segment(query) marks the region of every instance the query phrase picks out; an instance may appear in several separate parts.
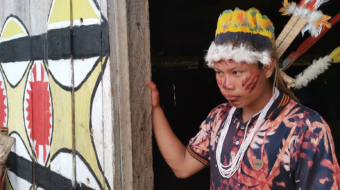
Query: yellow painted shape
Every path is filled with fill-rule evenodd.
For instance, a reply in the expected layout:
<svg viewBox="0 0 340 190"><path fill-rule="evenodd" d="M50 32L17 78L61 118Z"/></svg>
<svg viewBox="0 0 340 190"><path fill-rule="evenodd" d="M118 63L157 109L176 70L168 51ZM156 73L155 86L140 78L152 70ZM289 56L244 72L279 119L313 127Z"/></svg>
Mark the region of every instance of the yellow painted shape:
<svg viewBox="0 0 340 190"><path fill-rule="evenodd" d="M91 97L94 92L94 87L97 81L99 74L102 69L102 65L107 57L103 57L102 62L98 64L89 77L78 91L75 92L75 114L76 136L76 149L85 159L89 164L99 181L103 183L105 181L100 171L97 163L96 154L94 151L91 136L91 132L89 126L90 121L90 117ZM106 182L105 184L104 189L108 189ZM103 156L102 154L97 156Z"/></svg>
<svg viewBox="0 0 340 190"><path fill-rule="evenodd" d="M51 9L51 14L49 18L49 24L65 21L70 21L70 10L71 12L70 6L70 2L65 0L55 0L52 8Z"/></svg>
<svg viewBox="0 0 340 190"><path fill-rule="evenodd" d="M18 85L14 88L11 87L8 82L6 78L4 78L4 81L6 85L7 90L8 112L8 131L9 135L12 131L14 131L18 132L21 137L23 141L23 143L26 147L30 156L34 159L34 156L32 156L32 149L31 149L28 137L29 134L26 133L25 125L23 116L24 114L24 107L23 102L24 92L30 66L33 65L31 61L26 70L23 78ZM3 71L2 69L3 76L5 76Z"/></svg>
<svg viewBox="0 0 340 190"><path fill-rule="evenodd" d="M26 34L25 32L16 21L12 20L10 20L7 24L2 34L1 39L6 38L10 38L18 34Z"/></svg>
<svg viewBox="0 0 340 190"><path fill-rule="evenodd" d="M51 95L53 104L53 132L52 141L50 147L50 156L47 162L46 166L48 167L50 164L51 158L56 152L62 148L66 148L72 150L72 97L70 91L66 91L59 86L49 73L49 78ZM69 60L59 60L62 61L71 61Z"/></svg>
<svg viewBox="0 0 340 190"><path fill-rule="evenodd" d="M100 19L96 13L94 9L98 9L97 8L92 6L89 1L91 0L72 0L73 14L73 20L79 20L80 18L84 19L91 18Z"/></svg>

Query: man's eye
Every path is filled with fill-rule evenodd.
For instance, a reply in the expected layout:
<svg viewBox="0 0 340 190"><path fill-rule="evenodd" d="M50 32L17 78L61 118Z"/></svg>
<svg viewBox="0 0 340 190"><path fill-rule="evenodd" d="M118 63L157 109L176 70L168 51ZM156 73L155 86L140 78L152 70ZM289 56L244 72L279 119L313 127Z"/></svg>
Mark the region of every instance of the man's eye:
<svg viewBox="0 0 340 190"><path fill-rule="evenodd" d="M220 75L222 73L219 71L215 71L217 75Z"/></svg>
<svg viewBox="0 0 340 190"><path fill-rule="evenodd" d="M234 76L235 75L243 73L240 71L233 71Z"/></svg>

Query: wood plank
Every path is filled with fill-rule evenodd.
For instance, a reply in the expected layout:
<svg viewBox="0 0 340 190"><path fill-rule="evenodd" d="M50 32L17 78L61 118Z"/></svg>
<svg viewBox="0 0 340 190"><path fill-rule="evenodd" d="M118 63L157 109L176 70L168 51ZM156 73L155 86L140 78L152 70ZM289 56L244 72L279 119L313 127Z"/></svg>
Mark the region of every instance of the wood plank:
<svg viewBox="0 0 340 190"><path fill-rule="evenodd" d="M119 63L127 63L127 47L127 40L126 35L121 35L125 31L126 34L126 21L119 19L118 15L125 14L125 4L118 4L118 0L107 0L107 9L108 15L107 15L109 31L110 57L110 70L108 70L110 73L111 99L112 99L111 106L112 114L114 118L112 122L113 130L113 138L114 144L113 151L114 156L113 164L114 166L113 171L114 190L123 190L122 175L122 170L121 172L122 165L121 140L121 131L119 114L120 108L119 109L120 101L120 72L117 71L120 67Z"/></svg>
<svg viewBox="0 0 340 190"><path fill-rule="evenodd" d="M108 98L103 95L110 86L104 88L103 74L109 59L107 51L102 50L103 46L103 40L102 33L105 33L105 17L103 20L100 10L100 1L88 0L90 1L72 0L73 26L73 49L75 53L74 58L74 76L75 98L74 104L75 106L75 130L76 138L75 142L76 154L76 182L87 186L94 189L113 189L112 166L112 148L112 124L110 121L112 117L109 112L105 112L104 106ZM88 37L92 37L92 43L88 43ZM103 124L107 120L108 124ZM108 180L107 176L112 178ZM107 169L106 174L104 169Z"/></svg>
<svg viewBox="0 0 340 190"><path fill-rule="evenodd" d="M0 37L1 55L1 68L0 79L1 83L0 88L1 94L0 117L1 125L8 126L9 135L15 138L16 140L11 150L10 155L11 161L6 164L10 167L8 174L9 183L7 188L12 189L30 189L34 183L33 180L33 167L34 153L32 150L33 141L30 137L30 131L27 130L27 124L24 117L25 109L25 101L23 98L26 87L27 78L30 78L28 71L30 64L30 59L26 56L23 57L15 56L15 53L22 56L27 49L19 48L18 47L27 47L30 45L29 38L29 19L29 2L9 1L2 1L1 4L7 6L0 6L0 24L2 33ZM5 52L6 50L10 50L13 54ZM13 167L19 163L21 167ZM26 40L20 41L20 37ZM18 158L22 158L20 163Z"/></svg>
<svg viewBox="0 0 340 190"><path fill-rule="evenodd" d="M69 1L54 0L48 5L47 22L46 28L47 34L47 47L44 55L48 63L50 83L53 103L53 135L50 152L51 156L48 165L51 169L51 173L46 173L47 179L45 189L72 188L75 180L74 161L72 150L73 146L72 125L73 116L72 109L72 76L71 53L71 48L66 44L71 44L70 25L70 12L71 10ZM42 183L44 178L41 176L35 180ZM64 56L59 52L63 52Z"/></svg>
<svg viewBox="0 0 340 190"><path fill-rule="evenodd" d="M148 190L153 189L152 149L152 119L151 115L152 111L151 104L151 93L146 83L151 79L150 43L148 1L143 1L127 0L128 19L127 20L129 32L128 30L129 58L130 94L132 129L132 137L133 167L133 189L143 189Z"/></svg>
<svg viewBox="0 0 340 190"><path fill-rule="evenodd" d="M152 132L151 121L151 95L146 83L151 77L149 30L148 5L148 1L132 1L134 0L121 1L109 0L108 4L110 36L110 43L112 64L117 78L113 80L118 87L112 97L119 96L119 120L121 141L120 139L121 148L122 182L122 189L153 189L152 154L152 147L151 136Z"/></svg>

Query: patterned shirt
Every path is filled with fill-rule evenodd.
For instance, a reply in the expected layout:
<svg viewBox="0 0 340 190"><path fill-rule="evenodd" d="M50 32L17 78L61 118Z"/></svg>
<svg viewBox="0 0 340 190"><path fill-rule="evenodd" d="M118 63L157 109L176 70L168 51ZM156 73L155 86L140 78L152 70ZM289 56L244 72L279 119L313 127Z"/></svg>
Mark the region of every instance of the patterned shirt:
<svg viewBox="0 0 340 190"><path fill-rule="evenodd" d="M256 133L244 155L239 168L231 178L223 178L220 174L217 166L216 155L216 149L222 127L232 106L228 103L222 104L211 111L207 118L202 124L199 132L195 137L191 139L187 148L190 154L199 161L206 165L210 165L210 175L211 179L210 186L211 190L257 189L262 190L273 189L277 190L286 189L308 190L325 189L339 189L340 179L340 172L338 162L335 155L334 144L329 126L318 113L297 103L291 99L284 93L280 92L280 94L274 102L266 115L264 123ZM222 150L221 160L224 165L228 165L235 156L240 147L245 133L249 134L256 123L257 117L251 118L247 132L246 130L246 122L242 122L242 108L235 110Z"/></svg>

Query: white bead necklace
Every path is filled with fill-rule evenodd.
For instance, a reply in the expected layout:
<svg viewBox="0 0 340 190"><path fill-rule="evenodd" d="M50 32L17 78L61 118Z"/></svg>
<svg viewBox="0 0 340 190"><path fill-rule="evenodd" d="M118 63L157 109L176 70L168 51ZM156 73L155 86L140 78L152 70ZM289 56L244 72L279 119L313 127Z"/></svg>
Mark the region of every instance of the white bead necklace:
<svg viewBox="0 0 340 190"><path fill-rule="evenodd" d="M232 160L231 161L229 165L225 166L221 161L221 157L222 149L225 139L227 133L229 129L231 123L232 117L236 109L235 107L232 107L230 111L221 133L219 141L217 146L216 153L216 158L219 171L222 177L227 178L229 178L236 172L240 165L241 161L253 138L253 137L258 130L262 124L267 113L274 101L278 96L279 95L279 91L275 87L274 95L266 105L259 113L255 114L252 118L257 115L260 114L260 115L254 127L248 136L245 134L243 140L237 153L234 159ZM247 124L246 127L245 132L246 134L251 119L250 119Z"/></svg>

